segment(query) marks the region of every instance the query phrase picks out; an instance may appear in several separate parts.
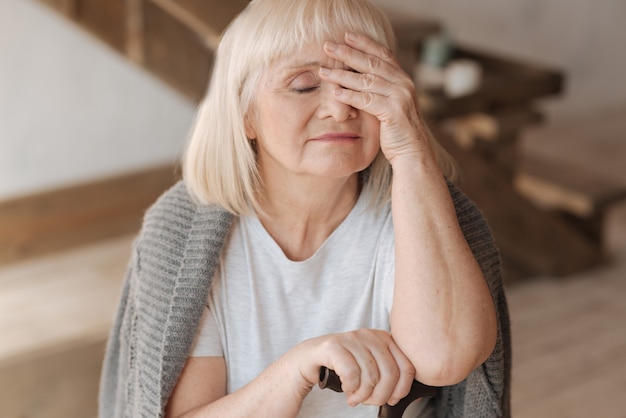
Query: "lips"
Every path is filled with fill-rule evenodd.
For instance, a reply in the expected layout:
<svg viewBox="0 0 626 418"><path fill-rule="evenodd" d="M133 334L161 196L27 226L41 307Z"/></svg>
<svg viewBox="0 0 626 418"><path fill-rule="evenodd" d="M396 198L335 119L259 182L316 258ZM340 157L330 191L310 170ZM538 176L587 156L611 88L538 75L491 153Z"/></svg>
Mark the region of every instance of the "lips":
<svg viewBox="0 0 626 418"><path fill-rule="evenodd" d="M313 140L328 141L342 141L355 140L360 139L360 135L355 133L347 132L333 132L327 133L321 135L311 139Z"/></svg>

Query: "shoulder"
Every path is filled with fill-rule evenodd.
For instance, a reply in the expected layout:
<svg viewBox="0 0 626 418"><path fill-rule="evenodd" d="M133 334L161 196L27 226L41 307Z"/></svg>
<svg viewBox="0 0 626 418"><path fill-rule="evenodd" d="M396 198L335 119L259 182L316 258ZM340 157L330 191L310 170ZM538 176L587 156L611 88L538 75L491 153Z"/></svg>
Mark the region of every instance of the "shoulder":
<svg viewBox="0 0 626 418"><path fill-rule="evenodd" d="M144 220L144 229L155 227L159 229L166 229L173 228L180 231L191 228L197 223L204 224L214 222L222 224L226 227L230 225L232 215L222 208L215 206L210 206L202 205L194 201L188 190L184 181L180 181L161 195L157 201L150 207L146 213Z"/></svg>
<svg viewBox="0 0 626 418"><path fill-rule="evenodd" d="M157 201L147 210L137 244L141 248L156 248L177 254L190 244L198 240L206 244L205 240L222 242L230 227L232 215L220 207L212 207L199 204L195 202L188 191L184 181L180 181L161 195Z"/></svg>
<svg viewBox="0 0 626 418"><path fill-rule="evenodd" d="M183 226L191 222L198 211L198 207L193 201L184 182L180 180L168 190L164 192L152 206L147 211L144 220L144 229L148 224L149 226L164 227L169 223L174 222Z"/></svg>

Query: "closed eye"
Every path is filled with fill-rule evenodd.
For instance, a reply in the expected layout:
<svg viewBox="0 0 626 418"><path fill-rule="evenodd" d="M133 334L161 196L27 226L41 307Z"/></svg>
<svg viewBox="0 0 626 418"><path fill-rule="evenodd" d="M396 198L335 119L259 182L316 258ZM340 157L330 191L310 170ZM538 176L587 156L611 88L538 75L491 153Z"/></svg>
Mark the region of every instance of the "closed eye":
<svg viewBox="0 0 626 418"><path fill-rule="evenodd" d="M296 88L292 90L299 94L303 94L312 92L318 89L320 87L318 86L311 86L313 87L300 88Z"/></svg>
<svg viewBox="0 0 626 418"><path fill-rule="evenodd" d="M296 76L291 80L290 85L291 90L297 93L302 94L309 93L314 91L320 87L320 81L316 74L311 71L304 71Z"/></svg>

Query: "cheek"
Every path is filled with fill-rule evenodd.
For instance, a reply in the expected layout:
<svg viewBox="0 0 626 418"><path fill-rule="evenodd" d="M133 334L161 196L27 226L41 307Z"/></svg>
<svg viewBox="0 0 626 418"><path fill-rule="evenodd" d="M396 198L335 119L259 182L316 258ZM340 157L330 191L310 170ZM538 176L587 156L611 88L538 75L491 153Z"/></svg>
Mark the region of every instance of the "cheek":
<svg viewBox="0 0 626 418"><path fill-rule="evenodd" d="M365 127L368 133L368 139L367 148L365 151L366 157L369 161L369 164L373 163L377 156L380 151L380 123L377 118L371 116L365 123Z"/></svg>
<svg viewBox="0 0 626 418"><path fill-rule="evenodd" d="M265 126L265 131L275 133L288 133L293 136L294 131L301 131L306 127L310 114L310 110L301 103L284 100L279 103L274 103L266 108L263 113L263 117L262 121Z"/></svg>
<svg viewBox="0 0 626 418"><path fill-rule="evenodd" d="M364 125L367 132L372 141L378 146L380 142L380 121L375 117L371 115L365 116Z"/></svg>

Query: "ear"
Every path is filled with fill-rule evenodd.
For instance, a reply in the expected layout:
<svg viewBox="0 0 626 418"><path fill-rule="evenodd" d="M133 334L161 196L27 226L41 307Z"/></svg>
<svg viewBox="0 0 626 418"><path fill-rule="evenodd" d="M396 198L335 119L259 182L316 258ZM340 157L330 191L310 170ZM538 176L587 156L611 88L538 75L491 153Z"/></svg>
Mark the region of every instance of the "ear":
<svg viewBox="0 0 626 418"><path fill-rule="evenodd" d="M254 122L254 117L253 113L255 113L251 110L245 115L244 120L244 125L246 136L249 139L256 139L257 135L256 131L254 127L255 123Z"/></svg>

